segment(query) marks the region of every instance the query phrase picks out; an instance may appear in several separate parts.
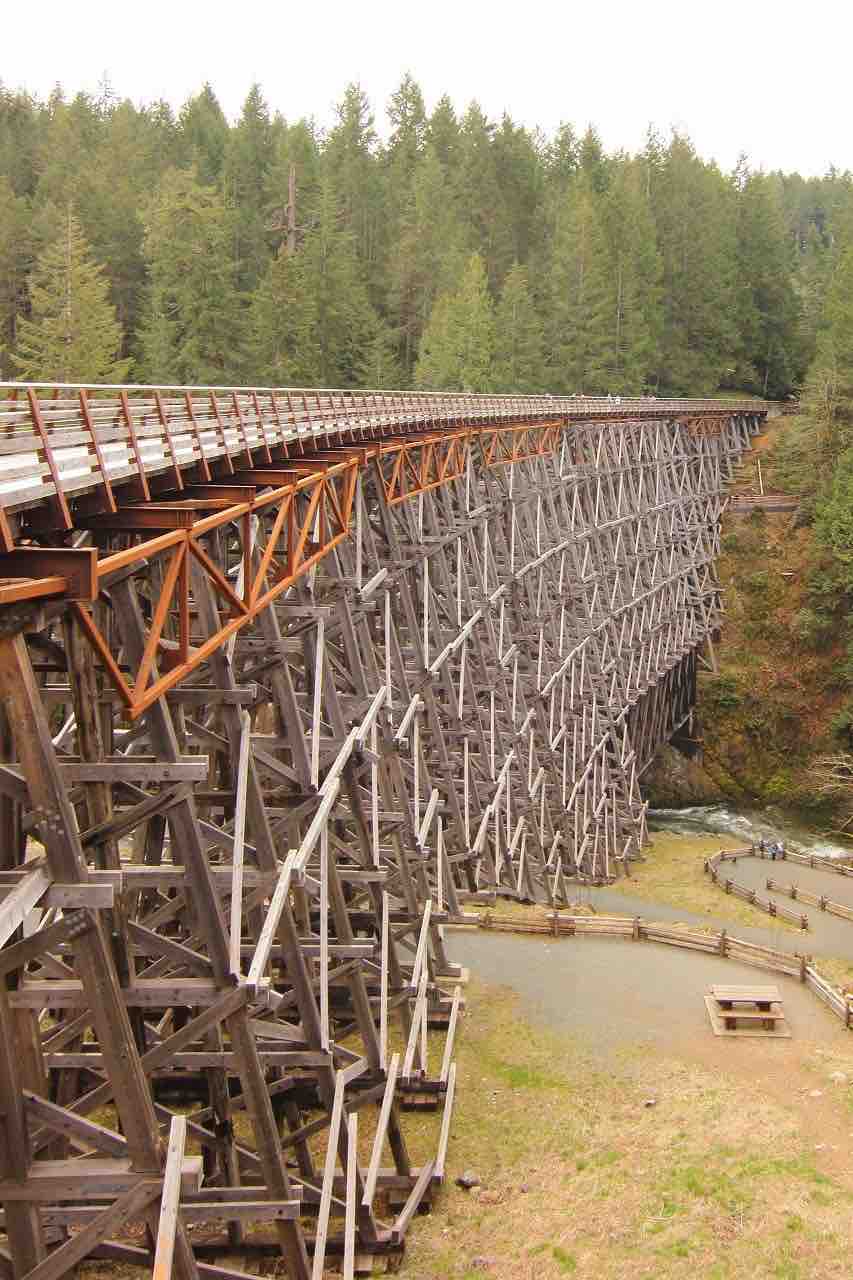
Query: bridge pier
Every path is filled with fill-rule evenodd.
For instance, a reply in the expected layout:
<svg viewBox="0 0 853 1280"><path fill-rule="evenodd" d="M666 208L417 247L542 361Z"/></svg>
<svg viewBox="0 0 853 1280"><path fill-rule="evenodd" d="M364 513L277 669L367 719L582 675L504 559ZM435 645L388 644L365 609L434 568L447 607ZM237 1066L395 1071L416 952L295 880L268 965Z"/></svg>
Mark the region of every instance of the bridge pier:
<svg viewBox="0 0 853 1280"><path fill-rule="evenodd" d="M459 972L445 951L444 924L463 921L466 901L484 891L558 907L570 901L573 882L613 880L646 838L641 772L692 709L698 651L722 620L715 566L726 476L764 410L748 404L495 397L399 396L174 389L14 389L0 387L0 441L39 464L5 494L0 556L0 700L12 737L0 768L4 847L0 856L0 966L7 980L0 1015L13 1047L0 1061L0 1196L8 1273L61 1276L69 1259L90 1249L195 1276L205 1250L246 1243L262 1223L291 1276L317 1279L327 1252L382 1258L400 1253L409 1219L443 1179L455 1080L453 1046L462 1000ZM444 1117L434 1158L414 1168L406 1144L406 1109L436 1107ZM183 1155L175 1098L204 1157ZM375 1137L367 1160L359 1159L357 1129L372 1112ZM113 1240L132 1221L148 1224L147 1245ZM438 1056L427 1027L447 1028ZM44 1074L23 1071L37 1049Z"/></svg>

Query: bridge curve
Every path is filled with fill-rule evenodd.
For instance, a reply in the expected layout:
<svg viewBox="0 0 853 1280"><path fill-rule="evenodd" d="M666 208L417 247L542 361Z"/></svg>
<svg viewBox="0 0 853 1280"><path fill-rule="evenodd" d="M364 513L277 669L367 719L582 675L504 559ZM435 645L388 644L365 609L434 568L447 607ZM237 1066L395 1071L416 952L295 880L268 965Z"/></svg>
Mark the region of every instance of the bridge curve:
<svg viewBox="0 0 853 1280"><path fill-rule="evenodd" d="M330 1212L343 1216L343 1251L395 1252L414 1209L443 1175L446 1124L433 1165L411 1169L397 1105L417 1099L453 1106L452 1044L461 997L439 928L481 890L563 905L573 879L610 880L640 848L646 831L638 777L690 711L704 644L720 625L719 521L732 464L766 413L759 402L158 387L54 387L0 383L0 696L2 700L0 960L15 989L0 995L0 1030L19 1051L0 1060L7 1138L59 1132L161 1178L163 1108L154 1102L154 1075L206 1083L195 1133L228 1196L202 1202L233 1239L246 1219L273 1211L241 1208L240 1183L261 1181L257 1199L319 1212L312 1248L323 1263ZM22 1270L45 1256L44 1224L32 1205L52 1203L27 1141L0 1171L7 1235ZM368 1170L357 1165L352 1123L366 1088L381 1102L379 1146ZM311 1274L299 1213L281 1207L276 1230L291 1276ZM202 1190L191 1190L169 1227L179 1274L194 1274L186 1222L200 1216ZM123 1130L106 1136L79 1118L103 1091L115 1100ZM330 1136L324 1175L313 1167L302 1113L316 1109ZM390 1231L374 1215L376 1188L403 1193L401 1213ZM426 1025L449 1027L440 1072L428 1069ZM254 1148L247 1156L229 1127L235 1105L252 1116ZM63 1168L55 1186L73 1187L86 1224L86 1170ZM300 1101L284 1108L280 1134L273 1103L299 1081ZM299 1156L298 1184L284 1166L282 1138ZM406 1047L392 1056L387 1035L396 1018ZM381 1170L383 1131L389 1138L395 1167ZM63 1008L67 1031L38 1025ZM48 1071L62 1103L45 1102ZM351 1177L335 1182L335 1151Z"/></svg>

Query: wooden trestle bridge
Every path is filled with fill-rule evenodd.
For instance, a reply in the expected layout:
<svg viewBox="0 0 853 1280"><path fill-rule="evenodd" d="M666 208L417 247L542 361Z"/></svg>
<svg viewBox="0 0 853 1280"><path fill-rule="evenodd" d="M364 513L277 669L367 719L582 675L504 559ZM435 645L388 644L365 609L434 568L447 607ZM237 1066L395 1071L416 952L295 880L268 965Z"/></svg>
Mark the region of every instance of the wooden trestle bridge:
<svg viewBox="0 0 853 1280"><path fill-rule="evenodd" d="M466 899L483 890L562 905L574 879L611 879L645 838L640 773L690 711L701 653L722 612L714 565L726 478L765 410L752 402L690 401L0 384L0 1137L0 1275L55 1280L88 1256L139 1264L141 1274L235 1278L221 1254L279 1253L289 1277L316 1280L334 1255L347 1276L401 1250L408 1222L443 1180L455 1081L453 1050L463 977L445 954L442 925L461 917ZM415 1166L406 1144L406 1109L428 1106L443 1114L436 1153Z"/></svg>

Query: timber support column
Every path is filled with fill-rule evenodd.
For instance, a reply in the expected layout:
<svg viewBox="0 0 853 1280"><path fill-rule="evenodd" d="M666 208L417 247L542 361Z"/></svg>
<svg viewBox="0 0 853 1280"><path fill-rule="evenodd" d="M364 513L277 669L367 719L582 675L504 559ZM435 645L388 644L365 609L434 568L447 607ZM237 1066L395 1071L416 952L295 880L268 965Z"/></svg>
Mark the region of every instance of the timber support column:
<svg viewBox="0 0 853 1280"><path fill-rule="evenodd" d="M27 783L51 878L65 884L85 885L89 879L73 809L60 775L48 725L17 614L10 614L5 625L15 624L15 633L0 632L0 698L13 734L21 768ZM160 1178L163 1164L158 1124L121 992L113 954L97 912L90 913L92 927L75 939L74 956L76 973L81 980L128 1147L133 1169ZM198 1272L184 1228L178 1223L175 1256L176 1273L187 1280L196 1280ZM158 1217L156 1208L146 1216L155 1233ZM38 1237L30 1230L26 1239L27 1250L36 1245Z"/></svg>

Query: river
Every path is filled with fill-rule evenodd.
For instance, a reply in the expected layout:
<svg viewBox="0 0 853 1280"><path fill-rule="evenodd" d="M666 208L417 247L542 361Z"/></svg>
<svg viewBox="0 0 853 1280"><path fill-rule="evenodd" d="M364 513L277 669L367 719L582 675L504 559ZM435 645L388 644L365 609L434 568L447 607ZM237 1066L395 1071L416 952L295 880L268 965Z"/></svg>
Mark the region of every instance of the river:
<svg viewBox="0 0 853 1280"><path fill-rule="evenodd" d="M788 816L774 806L754 811L738 811L722 805L675 809L649 810L649 823L652 829L666 830L685 835L731 835L735 846L756 843L762 838L766 840L783 840L788 848L806 853L834 858L853 859L853 842L845 844L792 822Z"/></svg>

